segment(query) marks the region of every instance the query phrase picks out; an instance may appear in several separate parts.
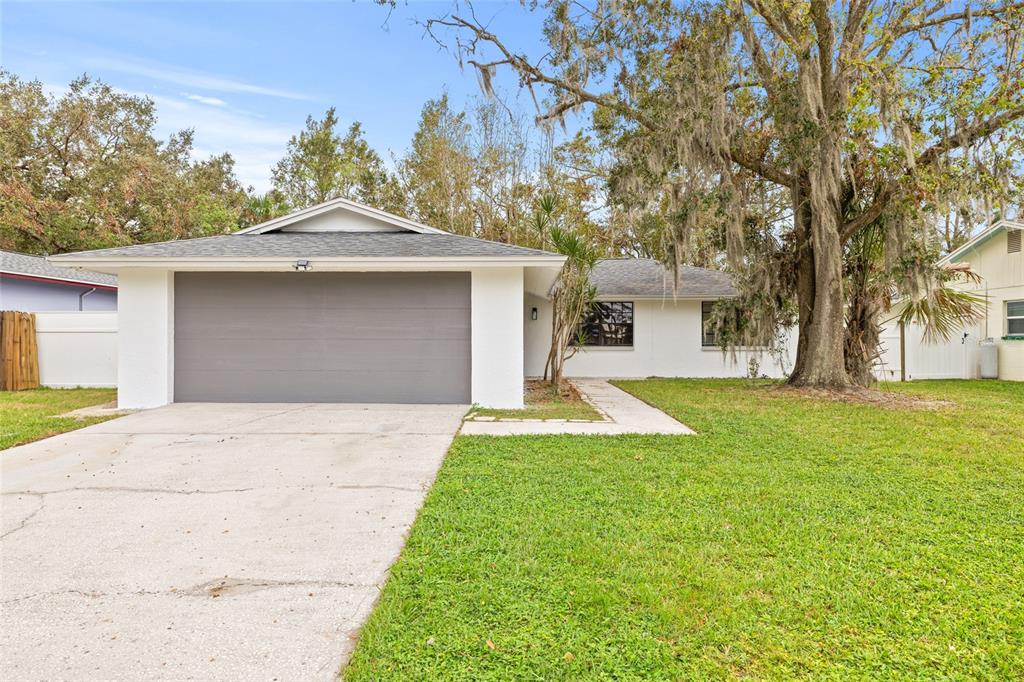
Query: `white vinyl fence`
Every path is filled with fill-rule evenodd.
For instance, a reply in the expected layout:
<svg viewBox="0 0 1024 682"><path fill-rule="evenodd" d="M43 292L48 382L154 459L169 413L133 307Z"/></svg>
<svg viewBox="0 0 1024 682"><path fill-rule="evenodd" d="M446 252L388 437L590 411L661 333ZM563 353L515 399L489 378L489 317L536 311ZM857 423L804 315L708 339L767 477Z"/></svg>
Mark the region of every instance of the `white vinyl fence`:
<svg viewBox="0 0 1024 682"><path fill-rule="evenodd" d="M40 376L40 384L51 387L117 387L117 312L87 312L69 311L65 312L35 312Z"/></svg>
<svg viewBox="0 0 1024 682"><path fill-rule="evenodd" d="M906 379L973 379L979 376L978 364L980 352L981 330L975 327L966 327L946 340L930 343L924 340L923 328L916 324L909 324L905 331L906 361ZM899 381L901 377L900 336L899 326L893 323L883 328L881 358L875 372L879 379L885 381Z"/></svg>

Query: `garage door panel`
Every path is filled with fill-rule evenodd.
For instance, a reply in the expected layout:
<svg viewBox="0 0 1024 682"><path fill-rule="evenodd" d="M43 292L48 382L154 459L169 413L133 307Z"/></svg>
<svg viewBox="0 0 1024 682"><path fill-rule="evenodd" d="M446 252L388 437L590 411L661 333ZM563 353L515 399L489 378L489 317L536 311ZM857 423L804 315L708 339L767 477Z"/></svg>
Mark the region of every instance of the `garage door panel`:
<svg viewBox="0 0 1024 682"><path fill-rule="evenodd" d="M336 351L336 342L331 339L321 339L297 345L291 340L236 340L224 339L209 340L177 340L182 356L194 358L180 369L250 372L254 371L279 369L281 356L288 355L287 369L292 371L349 370L371 369L392 371L397 366L400 371L411 371L418 368L395 362L393 355L408 352L408 345L392 339L382 339L342 353ZM422 342L416 350L417 364L438 364L445 368L462 360L461 356L451 350L448 340Z"/></svg>
<svg viewBox="0 0 1024 682"><path fill-rule="evenodd" d="M176 401L469 403L470 396L470 273L177 273L175 280L175 397Z"/></svg>
<svg viewBox="0 0 1024 682"><path fill-rule="evenodd" d="M412 372L337 372L316 370L306 372L265 370L250 373L247 383L250 397L240 396L229 388L236 372L186 371L181 375L187 386L195 386L197 381L207 383L211 386L200 393L193 393L193 389L186 387L184 396L175 398L180 402L341 402L376 403L462 403L466 400L439 399L435 385L446 380L438 371L424 370ZM357 397L325 400L315 397L321 395L333 395L346 385L359 386ZM274 396L261 399L256 396Z"/></svg>
<svg viewBox="0 0 1024 682"><path fill-rule="evenodd" d="M335 310L369 310L385 308L415 308L445 306L467 310L470 300L467 273L252 273L257 279L238 273L180 273L176 280L177 294L188 297L196 309L234 307L246 309ZM293 278L286 286L264 287L258 278ZM228 277L213 289L209 288L207 277ZM426 278L434 278L429 287L414 286ZM253 286L261 287L259 297L251 296ZM323 282L332 281L331 287L325 287ZM377 281L358 281L367 277Z"/></svg>
<svg viewBox="0 0 1024 682"><path fill-rule="evenodd" d="M275 309L262 310L259 314L275 321L261 326L259 338L253 338L252 315L239 315L237 310L219 311L212 309L202 317L194 316L176 320L180 329L177 339L206 341L219 339L258 342L278 339L303 341L312 339L387 340L411 333L409 320L422 314L418 309L402 309L395 312L377 310L326 314L310 310L299 316L292 311L282 315ZM465 310L431 309L431 319L429 325L429 339L469 339L469 331L465 325ZM397 339L407 346L409 341Z"/></svg>

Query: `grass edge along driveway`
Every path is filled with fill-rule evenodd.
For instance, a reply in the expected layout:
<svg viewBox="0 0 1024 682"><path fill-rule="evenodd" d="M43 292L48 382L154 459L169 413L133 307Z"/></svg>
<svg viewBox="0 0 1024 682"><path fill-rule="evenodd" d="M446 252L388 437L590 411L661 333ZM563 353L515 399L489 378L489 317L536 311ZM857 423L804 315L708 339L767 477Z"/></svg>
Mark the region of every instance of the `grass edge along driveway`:
<svg viewBox="0 0 1024 682"><path fill-rule="evenodd" d="M58 389L54 388L41 388L22 391L0 391L0 451L12 447L105 421L114 416L79 418L59 416L76 409L107 403L116 398L116 389L87 388Z"/></svg>
<svg viewBox="0 0 1024 682"><path fill-rule="evenodd" d="M836 679L1009 679L1024 669L1024 443L1020 436L1024 384L989 382L917 382L888 389L955 403L940 410L905 410L795 398L740 380L647 380L617 384L697 429L698 436L457 438L343 676L347 679L701 679L810 677Z"/></svg>

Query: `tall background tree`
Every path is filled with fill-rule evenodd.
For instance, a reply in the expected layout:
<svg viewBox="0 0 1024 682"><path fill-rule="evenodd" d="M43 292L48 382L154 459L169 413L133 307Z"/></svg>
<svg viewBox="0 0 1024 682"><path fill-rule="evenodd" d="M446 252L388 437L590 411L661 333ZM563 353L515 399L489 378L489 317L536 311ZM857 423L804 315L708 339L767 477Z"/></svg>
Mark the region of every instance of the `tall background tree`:
<svg viewBox="0 0 1024 682"><path fill-rule="evenodd" d="M913 303L928 298L944 282L934 265L941 248L936 228L950 215L969 224L983 221L1015 195L1024 99L1022 88L1021 4L1003 1L848 0L840 4L814 0L780 3L741 0L671 3L643 0L586 3L548 0L545 31L550 52L534 60L507 44L462 4L453 14L426 22L428 31L478 71L486 90L500 68L508 68L546 104L539 117L553 121L584 107L592 111L594 128L616 156L609 180L613 198L636 223L648 223L658 234L656 253L673 267L717 242L743 289L737 304L747 309L746 324L734 325L732 343L758 342L795 320L800 330L792 384L844 388L865 380L847 369L847 306L857 291L846 260L857 250L846 248L866 230L880 230L883 256L874 273Z"/></svg>
<svg viewBox="0 0 1024 682"><path fill-rule="evenodd" d="M227 153L201 161L192 159L192 131L185 130L162 142L153 136L156 114L152 100L120 93L103 83L84 76L72 82L66 92L57 96L47 95L38 81L24 82L6 71L0 76L0 247L37 254L223 233L236 229L245 195L234 174L234 159Z"/></svg>
<svg viewBox="0 0 1024 682"><path fill-rule="evenodd" d="M557 145L549 128L535 128L521 115L494 100L473 102L466 111L455 110L446 95L426 102L409 151L396 162L404 194L409 200L409 214L418 220L459 234L533 247L552 246L548 233L536 229L535 208L544 196L557 196L562 221L583 232L599 251L606 254L624 252L620 246L629 238L610 229L604 189L606 170L591 137L579 134Z"/></svg>
<svg viewBox="0 0 1024 682"><path fill-rule="evenodd" d="M409 205L408 209L411 215L421 222L461 235L469 235L477 233L477 222L473 207L474 202L475 160L470 138L470 124L465 113L453 110L445 93L439 98L430 100L423 106L418 126L412 138L410 149L397 163L399 177Z"/></svg>
<svg viewBox="0 0 1024 682"><path fill-rule="evenodd" d="M331 107L320 121L308 116L304 129L288 141L286 154L275 166L272 172L273 188L291 208L303 208L336 198L345 198L397 213L404 213L405 203L396 179L387 169L381 157L364 138L361 124L357 121L351 123L345 135L339 135L337 129L339 122L335 109Z"/></svg>

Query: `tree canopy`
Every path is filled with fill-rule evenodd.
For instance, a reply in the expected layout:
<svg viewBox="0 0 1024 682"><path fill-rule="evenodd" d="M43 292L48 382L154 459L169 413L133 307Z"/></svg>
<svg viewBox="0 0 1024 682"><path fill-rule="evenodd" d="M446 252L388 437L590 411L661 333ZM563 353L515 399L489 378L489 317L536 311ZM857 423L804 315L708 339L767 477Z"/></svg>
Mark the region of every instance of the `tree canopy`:
<svg viewBox="0 0 1024 682"><path fill-rule="evenodd" d="M672 266L692 258L702 245L718 243L743 289L740 305L747 311L729 330L735 343L765 340L796 319L800 332L793 383L843 388L858 380L847 368L847 308L858 288L849 280L850 244L867 229L880 231L881 254L871 271L913 302L929 297L942 280L934 265L941 246L939 232L955 243L968 231L959 228L989 219L1000 206L1017 200L1022 94L1021 4L993 1L957 3L916 0L866 0L765 3L756 0L668 3L645 0L588 3L548 0L545 30L549 53L531 61L475 17L471 4L427 23L427 29L479 72L485 90L499 68L511 68L542 104L538 118L552 121L584 108L592 111L594 128L616 156L609 183L613 199L638 223L648 220L658 227L661 257Z"/></svg>
<svg viewBox="0 0 1024 682"><path fill-rule="evenodd" d="M304 130L289 140L285 156L275 166L272 173L273 188L291 208L303 208L335 198L344 198L374 206L389 211L402 213L404 201L396 181L386 168L382 158L364 138L361 123L353 121L343 137L337 133L338 120L336 109L332 106L321 121L308 116Z"/></svg>
<svg viewBox="0 0 1024 682"><path fill-rule="evenodd" d="M161 142L153 136L156 114L152 101L118 92L109 86L84 76L71 83L66 93L48 97L39 82L24 82L8 72L0 72L0 225L0 246L29 253L50 253L123 244L218 234L236 229L245 194L235 178L232 157L227 153L201 161L192 160L192 131L184 130Z"/></svg>

